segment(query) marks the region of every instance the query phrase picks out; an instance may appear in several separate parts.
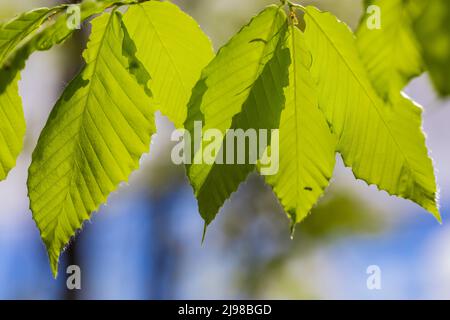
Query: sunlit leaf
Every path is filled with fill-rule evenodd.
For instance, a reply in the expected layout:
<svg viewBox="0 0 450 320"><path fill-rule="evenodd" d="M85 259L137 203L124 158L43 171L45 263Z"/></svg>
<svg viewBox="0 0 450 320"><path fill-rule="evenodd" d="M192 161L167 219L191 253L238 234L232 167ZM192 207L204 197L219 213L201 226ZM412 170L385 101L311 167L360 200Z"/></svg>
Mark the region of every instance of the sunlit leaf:
<svg viewBox="0 0 450 320"><path fill-rule="evenodd" d="M93 20L93 26L88 45L83 55L86 62L85 68L68 86L55 106L39 139L29 171L28 186L31 208L33 215L49 254L52 271L56 275L60 252L84 221L106 201L108 195L118 187L119 183L127 180L130 173L138 167L141 155L149 149L150 138L155 129L152 109L147 84L149 77L142 77L142 70L136 73L136 67L141 66L135 55L135 47L123 27L119 12L105 14Z"/></svg>
<svg viewBox="0 0 450 320"><path fill-rule="evenodd" d="M0 180L5 179L8 173L16 164L16 159L22 148L25 132L25 121L20 97L18 93L18 76L14 81L10 82L0 93Z"/></svg>
<svg viewBox="0 0 450 320"><path fill-rule="evenodd" d="M411 0L412 12L414 19L414 31L421 45L425 62L435 87L441 96L446 96L450 95L450 2L447 0L434 0L430 1L416 0Z"/></svg>
<svg viewBox="0 0 450 320"><path fill-rule="evenodd" d="M24 13L18 16L1 26L0 33L0 65L3 65L8 57L24 39L36 30L48 17L62 9L62 7L57 7L53 8L41 8Z"/></svg>
<svg viewBox="0 0 450 320"><path fill-rule="evenodd" d="M8 62L9 57L21 42L38 28L48 17L59 9L40 8L23 14L0 26L0 180L5 179L11 169L15 166L17 157L22 149L25 133L25 121L23 112L21 99L19 95L18 88L19 75L18 74L18 67Z"/></svg>
<svg viewBox="0 0 450 320"><path fill-rule="evenodd" d="M21 99L19 95L17 83L20 77L19 73L25 67L25 63L33 52L47 50L63 41L73 33L74 29L69 28L67 24L68 17L65 4L52 8L41 8L20 15L0 27L0 110L3 115L0 118L0 135L3 136L0 147L0 180L5 178L11 168L15 166L16 158L22 149L25 132L25 120L23 114ZM101 12L118 1L114 0L85 1L78 5L80 9L80 23L93 15ZM12 125L15 131L10 132ZM42 31L38 29L44 24ZM123 3L135 1L120 1Z"/></svg>
<svg viewBox="0 0 450 320"><path fill-rule="evenodd" d="M408 8L404 0L371 0L366 2L366 7L374 5L378 6L380 11L380 22L379 29L375 28L371 23L370 19L376 18L367 13L362 20L357 33L357 45L361 55L363 62L367 69L373 84L380 96L387 100L390 95L396 96L412 78L420 75L423 71L423 64L420 47L412 31L412 23Z"/></svg>
<svg viewBox="0 0 450 320"><path fill-rule="evenodd" d="M293 224L300 222L310 211L327 186L331 178L335 162L335 140L330 131L323 114L319 109L316 85L311 76L309 71L312 61L311 55L306 46L303 33L297 27L292 27L288 41L288 45L291 55L291 63L289 71L289 86L285 88L286 103L281 116L280 129L280 157L279 172L275 175L266 176L266 181L273 186L274 191L292 220Z"/></svg>
<svg viewBox="0 0 450 320"><path fill-rule="evenodd" d="M428 155L424 136L421 130L421 109L400 94L388 104L381 99L373 88L366 71L359 57L354 37L349 28L329 13L323 13L313 7L307 7L305 17L307 26L305 33L308 45L314 58L311 71L318 84L319 92L319 104L338 139L338 151L342 154L345 164L351 167L356 177L364 180L369 184L374 184L391 194L414 201L440 219L437 203L437 191L432 163Z"/></svg>
<svg viewBox="0 0 450 320"><path fill-rule="evenodd" d="M278 128L281 110L284 105L284 100L283 88L288 84L289 50L284 47L287 30L287 21L285 13L278 7L270 6L253 19L249 24L244 27L220 50L215 58L203 71L201 79L195 87L189 106L188 115L185 126L194 138L195 121L203 121L203 131L210 129L218 129L224 136L227 129L273 129ZM249 173L257 167L247 161L247 164L193 164L188 167L188 175L198 201L199 210L207 225L213 220L222 205L246 178ZM222 159L226 158L227 149L222 140L223 154ZM203 151L196 150L197 155Z"/></svg>
<svg viewBox="0 0 450 320"><path fill-rule="evenodd" d="M137 47L137 56L142 62L152 77L152 90L155 99L158 104L158 109L172 121L176 127L182 127L183 123L186 118L187 111L186 107L193 88L200 75L201 71L210 61L214 57L211 42L199 27L197 22L172 3L152 1L130 7L124 16L124 22Z"/></svg>

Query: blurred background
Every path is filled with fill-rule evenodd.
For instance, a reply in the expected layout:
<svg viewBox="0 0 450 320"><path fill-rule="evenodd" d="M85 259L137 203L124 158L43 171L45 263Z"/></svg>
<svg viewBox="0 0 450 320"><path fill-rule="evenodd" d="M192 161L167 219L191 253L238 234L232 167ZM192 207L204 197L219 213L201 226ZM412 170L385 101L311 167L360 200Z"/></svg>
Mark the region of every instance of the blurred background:
<svg viewBox="0 0 450 320"><path fill-rule="evenodd" d="M413 81L405 91L425 108L424 127L441 191L440 196L444 224L440 225L432 216L413 203L390 196L353 178L351 171L344 167L339 157L332 183L312 214L297 228L294 239L290 239L289 222L271 191L258 176L251 176L229 200L208 230L205 242L201 244L203 222L197 211L197 204L182 167L173 165L170 159L172 125L165 117L157 116L158 133L153 137L150 155L143 156L141 168L132 175L129 185L122 186L92 218L62 256L58 280L52 278L44 246L31 216L26 188L27 169L39 134L56 99L70 80L81 69L81 54L87 35L86 28L65 44L43 53L35 53L27 63L20 85L28 127L25 149L7 180L0 183L0 298L5 299L299 299L309 298L330 299L386 299L450 298L450 225L447 220L450 195L450 125L450 102L437 98L426 74ZM181 0L176 2L197 20L218 49L256 13L275 0ZM353 28L357 26L362 10L361 0L301 1L331 11ZM0 22L30 8L54 4L58 1L26 0L0 0ZM73 291L66 290L66 267L74 263L81 267L82 289ZM367 290L367 269L372 264L381 268L381 290Z"/></svg>

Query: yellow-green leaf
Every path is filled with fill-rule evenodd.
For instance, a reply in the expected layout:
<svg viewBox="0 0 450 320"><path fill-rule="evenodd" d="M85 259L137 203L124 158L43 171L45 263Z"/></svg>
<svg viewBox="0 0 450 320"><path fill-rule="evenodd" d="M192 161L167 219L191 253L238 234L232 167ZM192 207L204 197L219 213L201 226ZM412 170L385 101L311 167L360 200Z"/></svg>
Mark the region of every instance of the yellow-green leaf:
<svg viewBox="0 0 450 320"><path fill-rule="evenodd" d="M423 64L420 47L414 35L412 28L412 21L408 7L404 0L371 0L366 2L366 6L377 5L380 11L380 21L379 30L370 23L370 19L374 18L370 14L366 14L362 20L357 32L357 45L361 55L363 62L367 69L373 84L380 96L387 100L391 95L395 97L413 77L420 75L423 71Z"/></svg>
<svg viewBox="0 0 450 320"><path fill-rule="evenodd" d="M435 88L441 96L450 96L450 2L447 0L433 0L429 1L417 0L410 0L411 10L414 20L413 27L417 38L421 46L424 60Z"/></svg>
<svg viewBox="0 0 450 320"><path fill-rule="evenodd" d="M251 128L256 130L263 129L269 130L278 128L282 109L285 103L283 88L288 85L289 51L284 47L287 30L287 20L284 11L276 6L269 6L244 27L224 46L220 49L217 55L204 70L201 78L194 89L189 106L185 127L194 138L195 121L203 121L203 132L209 129L219 130L224 137L228 129L241 129L245 131ZM188 175L198 201L199 210L207 225L215 218L222 205L256 167L247 160L246 164L206 163L187 165ZM227 153L225 140L222 140L223 160ZM193 151L192 155L198 154L202 155L202 149Z"/></svg>
<svg viewBox="0 0 450 320"><path fill-rule="evenodd" d="M364 180L369 184L374 184L391 194L414 201L440 219L437 201L437 189L431 160L428 156L424 135L421 130L421 109L400 94L388 104L381 99L373 88L359 55L354 36L349 28L329 13L323 13L313 7L307 7L306 12L306 40L314 58L311 72L316 81L319 89L319 104L338 139L338 151L342 154L345 164L351 167L356 177Z"/></svg>
<svg viewBox="0 0 450 320"><path fill-rule="evenodd" d="M22 149L26 126L22 108L22 104L18 89L19 72L25 67L25 62L32 53L37 50L41 51L50 49L53 45L61 43L74 31L67 26L67 16L65 12L66 4L52 8L41 8L24 13L0 26L0 110L2 115L0 119L0 134L6 142L0 142L0 181L5 178L11 168L15 166L16 159ZM85 1L79 4L81 22L95 14L100 13L106 8L118 2L117 0L97 0L95 1ZM15 132L10 132L12 125Z"/></svg>
<svg viewBox="0 0 450 320"><path fill-rule="evenodd" d="M15 80L9 83L6 87L0 88L0 181L6 178L10 170L15 166L17 157L22 149L25 132L25 121L20 97L18 91L18 82L19 78L17 75Z"/></svg>
<svg viewBox="0 0 450 320"><path fill-rule="evenodd" d="M193 88L200 75L202 70L214 56L210 41L200 28L195 20L180 10L176 5L166 2L152 1L131 6L124 16L124 22L137 48L137 56L142 62L152 77L152 90L157 107L166 116L178 127L182 127L187 113L186 107Z"/></svg>
<svg viewBox="0 0 450 320"><path fill-rule="evenodd" d="M61 7L57 7L53 8L41 8L24 13L14 18L0 27L0 66L2 66L8 57L26 37L38 29L39 26L51 15L63 9Z"/></svg>
<svg viewBox="0 0 450 320"><path fill-rule="evenodd" d="M32 213L48 251L53 274L56 275L60 252L84 221L106 201L108 195L118 187L119 183L126 181L133 170L137 169L141 155L149 149L150 139L155 130L150 98L146 93L148 78L143 76L134 69L141 64L134 55L135 48L123 26L119 12L100 16L92 21L92 31L87 48L83 55L87 64L80 74L70 83L55 106L39 139L29 171L28 189Z"/></svg>
<svg viewBox="0 0 450 320"><path fill-rule="evenodd" d="M318 106L318 95L316 85L310 74L312 59L311 54L307 49L303 33L296 27L291 27L288 42L291 58L291 64L289 70L289 85L285 89L286 103L282 112L279 131L280 139L280 155L279 172L275 175L265 176L266 181L272 186L275 193L292 220L293 226L305 218L328 185L331 178L335 162L335 152L336 142L331 133L325 118Z"/></svg>
<svg viewBox="0 0 450 320"><path fill-rule="evenodd" d="M18 75L19 67L9 63L9 58L15 51L20 44L44 22L47 17L59 10L59 7L54 9L43 8L30 11L16 17L10 21L0 26L0 181L6 178L9 172L16 165L16 159L23 147L26 126L22 108L22 104L18 89L18 83L20 76Z"/></svg>

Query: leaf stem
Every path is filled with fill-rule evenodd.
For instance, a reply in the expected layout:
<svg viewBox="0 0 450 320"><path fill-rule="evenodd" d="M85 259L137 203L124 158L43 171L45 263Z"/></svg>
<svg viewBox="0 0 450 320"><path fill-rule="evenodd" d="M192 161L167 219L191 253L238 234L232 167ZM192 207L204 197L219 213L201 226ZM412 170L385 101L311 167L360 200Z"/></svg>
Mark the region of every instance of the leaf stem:
<svg viewBox="0 0 450 320"><path fill-rule="evenodd" d="M288 0L284 0L284 4L285 3L291 8L296 8L301 10L304 11L306 10L306 7L300 4L292 2L293 1Z"/></svg>

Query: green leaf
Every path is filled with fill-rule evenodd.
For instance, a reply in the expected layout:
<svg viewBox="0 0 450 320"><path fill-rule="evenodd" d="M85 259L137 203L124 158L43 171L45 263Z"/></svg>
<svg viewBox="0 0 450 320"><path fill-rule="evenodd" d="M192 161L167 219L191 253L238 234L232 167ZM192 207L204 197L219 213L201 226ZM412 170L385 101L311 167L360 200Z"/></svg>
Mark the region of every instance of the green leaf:
<svg viewBox="0 0 450 320"><path fill-rule="evenodd" d="M411 0L412 14L414 18L414 31L421 45L424 59L434 85L440 95L445 96L450 95L450 2L447 0L435 0L431 1L415 0Z"/></svg>
<svg viewBox="0 0 450 320"><path fill-rule="evenodd" d="M372 15L366 14L362 20L357 33L357 45L364 63L374 86L380 96L387 100L391 95L395 97L413 77L420 75L423 71L423 63L420 48L412 30L412 23L408 8L404 0L371 0L366 2L367 7L373 5L380 7L381 20L380 29L372 28L370 21Z"/></svg>
<svg viewBox="0 0 450 320"><path fill-rule="evenodd" d="M203 132L209 129L218 129L224 136L227 129L273 129L278 128L281 110L285 103L283 88L288 85L289 51L283 47L286 41L287 23L286 15L279 7L270 6L257 16L228 42L204 70L201 78L194 89L188 109L188 115L185 126L193 138L195 133L195 121L203 121ZM222 164L218 163L210 164L204 163L187 166L188 175L198 201L199 210L207 225L213 220L222 205L255 168L256 164ZM222 139L223 158L227 157L226 145ZM202 150L194 150L193 154L201 154Z"/></svg>
<svg viewBox="0 0 450 320"><path fill-rule="evenodd" d="M59 15L55 20L53 24L51 24L34 37L27 45L32 51L36 50L43 51L47 50L57 44L61 43L69 37L77 29L69 28L67 21L70 17L70 13L65 10L64 14ZM118 5L123 5L136 3L137 0L85 0L79 4L71 5L74 6L78 6L80 10L80 23L82 23L93 16L102 12L106 9Z"/></svg>
<svg viewBox="0 0 450 320"><path fill-rule="evenodd" d="M25 39L32 33L37 30L42 23L49 17L63 8L60 6L53 8L42 8L24 13L16 17L7 23L1 26L0 33L0 66L3 66L8 57L17 47Z"/></svg>
<svg viewBox="0 0 450 320"><path fill-rule="evenodd" d="M267 182L272 186L275 193L280 200L285 210L289 214L293 224L300 222L310 211L328 185L331 178L335 162L335 152L336 142L330 131L325 118L318 106L318 95L316 85L310 74L310 69L312 61L310 53L307 49L303 33L296 27L291 27L288 43L292 61L289 70L289 86L285 88L286 103L281 115L280 129L280 155L279 172L275 175L265 177Z"/></svg>
<svg viewBox="0 0 450 320"><path fill-rule="evenodd" d="M0 181L6 178L9 172L16 165L16 159L23 147L25 132L25 121L21 101L18 90L18 82L20 77L18 74L18 67L7 62L9 57L20 43L38 28L48 17L59 9L55 8L51 9L45 8L41 8L23 14L0 26L0 133Z"/></svg>
<svg viewBox="0 0 450 320"><path fill-rule="evenodd" d="M22 149L25 133L25 121L20 97L18 93L18 84L19 76L14 81L10 82L6 87L1 89L0 94L0 181L6 178L10 170L15 166L17 157Z"/></svg>
<svg viewBox="0 0 450 320"><path fill-rule="evenodd" d="M372 86L359 56L354 37L349 28L329 13L323 13L313 7L307 7L306 12L306 40L314 58L311 73L317 82L319 90L319 104L338 139L338 151L342 154L345 164L351 167L356 177L364 180L369 184L374 184L391 194L414 201L440 219L437 203L437 191L432 163L427 153L424 136L421 130L421 109L414 105L411 101L400 95L390 104L384 103Z"/></svg>
<svg viewBox="0 0 450 320"><path fill-rule="evenodd" d="M15 166L16 159L23 147L26 126L23 114L21 99L19 95L17 83L20 77L18 73L25 67L25 62L34 51L38 50L42 51L50 49L53 45L61 43L74 31L67 26L67 12L65 14L66 4L52 8L40 8L20 15L0 27L0 107L2 114L9 115L0 117L0 132L8 142L2 143L0 154L0 180L5 179L10 169ZM116 0L100 0L96 1L85 1L80 4L81 21L101 12L113 4L119 2ZM15 129L13 134L9 131L11 127L11 120ZM56 17L53 21L49 21L52 17ZM41 25L43 30L38 30Z"/></svg>
<svg viewBox="0 0 450 320"><path fill-rule="evenodd" d="M135 56L135 48L121 21L120 13L115 12L111 14L105 14L92 21L92 31L87 48L83 55L86 62L85 68L68 86L55 106L40 137L32 159L32 163L29 170L28 187L31 209L42 238L47 248L53 273L56 277L59 257L61 251L85 220L105 202L108 195L118 187L119 183L126 181L131 172L138 168L141 155L148 151L151 136L155 131L153 113L146 83L149 77L143 77L141 72L135 70L141 65Z"/></svg>
<svg viewBox="0 0 450 320"><path fill-rule="evenodd" d="M61 43L69 37L76 29L69 28L67 22L69 18L69 14L66 10L69 6L63 5L50 9L38 9L41 10L48 10L48 16L52 15L52 20L42 26L40 30L25 38L19 45L13 46L8 55L7 59L1 65L1 70L3 74L1 83L7 83L16 77L16 73L25 68L25 62L33 52L50 50L53 46ZM94 15L101 13L107 8L119 3L134 3L134 0L127 0L123 1L113 0L86 0L79 4L74 6L78 6L80 10L80 23L90 18ZM11 28L16 28L16 25Z"/></svg>
<svg viewBox="0 0 450 320"><path fill-rule="evenodd" d="M171 120L177 128L182 126L187 114L186 106L193 88L200 75L202 70L214 56L211 43L195 21L176 6L168 2L151 1L130 7L124 16L124 22L137 48L137 56L142 62L152 77L152 91L159 110Z"/></svg>

